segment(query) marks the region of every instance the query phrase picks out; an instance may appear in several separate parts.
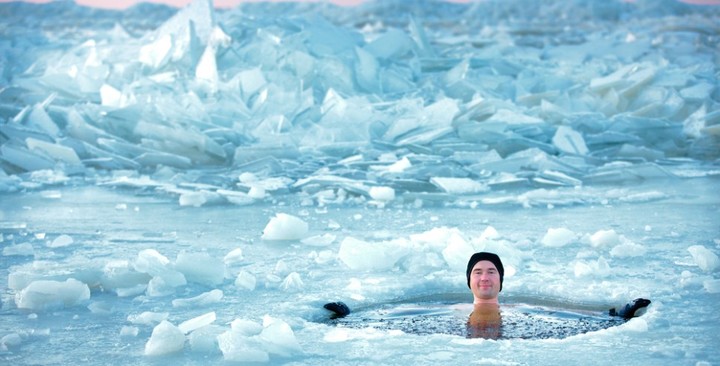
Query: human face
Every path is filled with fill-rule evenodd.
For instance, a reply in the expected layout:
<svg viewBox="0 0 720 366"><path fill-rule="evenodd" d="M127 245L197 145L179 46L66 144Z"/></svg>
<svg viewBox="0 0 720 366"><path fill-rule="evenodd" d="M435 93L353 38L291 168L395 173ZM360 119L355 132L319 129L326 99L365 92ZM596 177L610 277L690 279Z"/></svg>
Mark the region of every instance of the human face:
<svg viewBox="0 0 720 366"><path fill-rule="evenodd" d="M483 260L476 263L471 271L470 284L471 290L473 294L475 304L482 303L497 303L500 290L500 276L498 271L494 264L489 261Z"/></svg>

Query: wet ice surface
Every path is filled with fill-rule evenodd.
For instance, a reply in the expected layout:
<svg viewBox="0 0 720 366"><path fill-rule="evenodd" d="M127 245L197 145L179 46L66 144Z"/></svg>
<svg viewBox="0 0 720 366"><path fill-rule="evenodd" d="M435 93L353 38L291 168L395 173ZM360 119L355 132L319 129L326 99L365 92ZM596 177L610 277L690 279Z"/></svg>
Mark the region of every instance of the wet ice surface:
<svg viewBox="0 0 720 366"><path fill-rule="evenodd" d="M608 2L482 2L472 5L401 2L372 2L355 9L318 4L256 4L216 13L207 1L199 0L179 12L149 4L122 12L91 11L64 1L48 5L2 4L0 76L0 276L1 296L0 358L10 364L199 364L233 362L304 364L455 364L469 360L493 364L695 364L720 360L717 312L720 239L718 177L718 9L666 1ZM566 337L491 340L467 339L454 331L421 334L388 327L339 327L326 323L325 301L344 301L355 309L411 302L419 297L438 302L447 293L468 294L463 271L470 253L495 250L504 260L507 272L501 300L567 309L606 309L642 296L654 300L647 314L617 326Z"/></svg>

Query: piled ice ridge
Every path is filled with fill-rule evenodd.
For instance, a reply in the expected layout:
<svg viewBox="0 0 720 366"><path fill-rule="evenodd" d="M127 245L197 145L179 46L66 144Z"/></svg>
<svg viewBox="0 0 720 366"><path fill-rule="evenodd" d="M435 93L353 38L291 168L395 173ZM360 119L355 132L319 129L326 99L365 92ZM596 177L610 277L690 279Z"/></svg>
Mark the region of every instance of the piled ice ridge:
<svg viewBox="0 0 720 366"><path fill-rule="evenodd" d="M2 30L0 84L0 192L63 183L78 177L102 184L150 189L178 196L180 204L194 206L217 203L247 204L286 193L300 193L314 203L403 201L413 203L470 196L489 204L508 201L491 198L504 188L559 189L690 174L685 167L714 162L720 157L720 112L718 84L718 7L698 7L669 0L624 2L486 1L462 5L440 2L420 7L405 1L369 1L359 7L337 8L327 4L247 4L225 12L215 11L211 0L198 0L169 17L170 9L145 5L126 11L152 14L142 19L78 7L66 1L40 7L32 4L1 4L15 16ZM90 16L97 20L94 27L77 31L74 20ZM25 38L27 24L53 25ZM442 21L452 17L464 20L450 27ZM373 20L372 14L384 14L384 20ZM551 22L562 17L562 27Z"/></svg>

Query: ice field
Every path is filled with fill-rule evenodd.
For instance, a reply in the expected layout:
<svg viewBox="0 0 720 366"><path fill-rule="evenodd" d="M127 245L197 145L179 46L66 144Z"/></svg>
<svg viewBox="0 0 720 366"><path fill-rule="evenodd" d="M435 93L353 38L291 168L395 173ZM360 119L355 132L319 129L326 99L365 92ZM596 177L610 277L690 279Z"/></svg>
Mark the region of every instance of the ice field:
<svg viewBox="0 0 720 366"><path fill-rule="evenodd" d="M353 8L321 3L247 3L233 9L215 10L210 0L196 0L182 10L146 3L121 11L84 8L66 0L46 4L0 3L0 365L205 365L209 364L358 365L579 365L717 365L720 361L720 258L720 7L672 1L479 1L461 5L437 1L370 1ZM502 339L469 338L462 331L418 332L389 326L333 324L323 303L341 300L354 309L407 307L438 302L472 303L464 272L469 255L477 251L498 252L507 269L499 303L601 311L641 296L653 300L646 314L609 328L558 337L528 338L524 329L509 329ZM452 313L460 327L464 314Z"/></svg>

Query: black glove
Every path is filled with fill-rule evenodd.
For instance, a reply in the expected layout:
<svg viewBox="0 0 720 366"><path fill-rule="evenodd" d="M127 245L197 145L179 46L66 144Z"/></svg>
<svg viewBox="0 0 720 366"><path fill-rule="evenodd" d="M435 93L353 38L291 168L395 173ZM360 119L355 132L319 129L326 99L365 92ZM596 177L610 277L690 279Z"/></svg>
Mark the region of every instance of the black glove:
<svg viewBox="0 0 720 366"><path fill-rule="evenodd" d="M621 317L625 319L629 319L642 314L643 313L637 314L636 313L638 310L646 308L651 302L650 300L642 298L638 298L627 304L618 311L614 307L609 310L609 316L616 316Z"/></svg>
<svg viewBox="0 0 720 366"><path fill-rule="evenodd" d="M333 312L335 314L331 315L332 319L345 317L347 315L351 312L349 307L345 303L341 302L332 302L324 305L324 308Z"/></svg>

